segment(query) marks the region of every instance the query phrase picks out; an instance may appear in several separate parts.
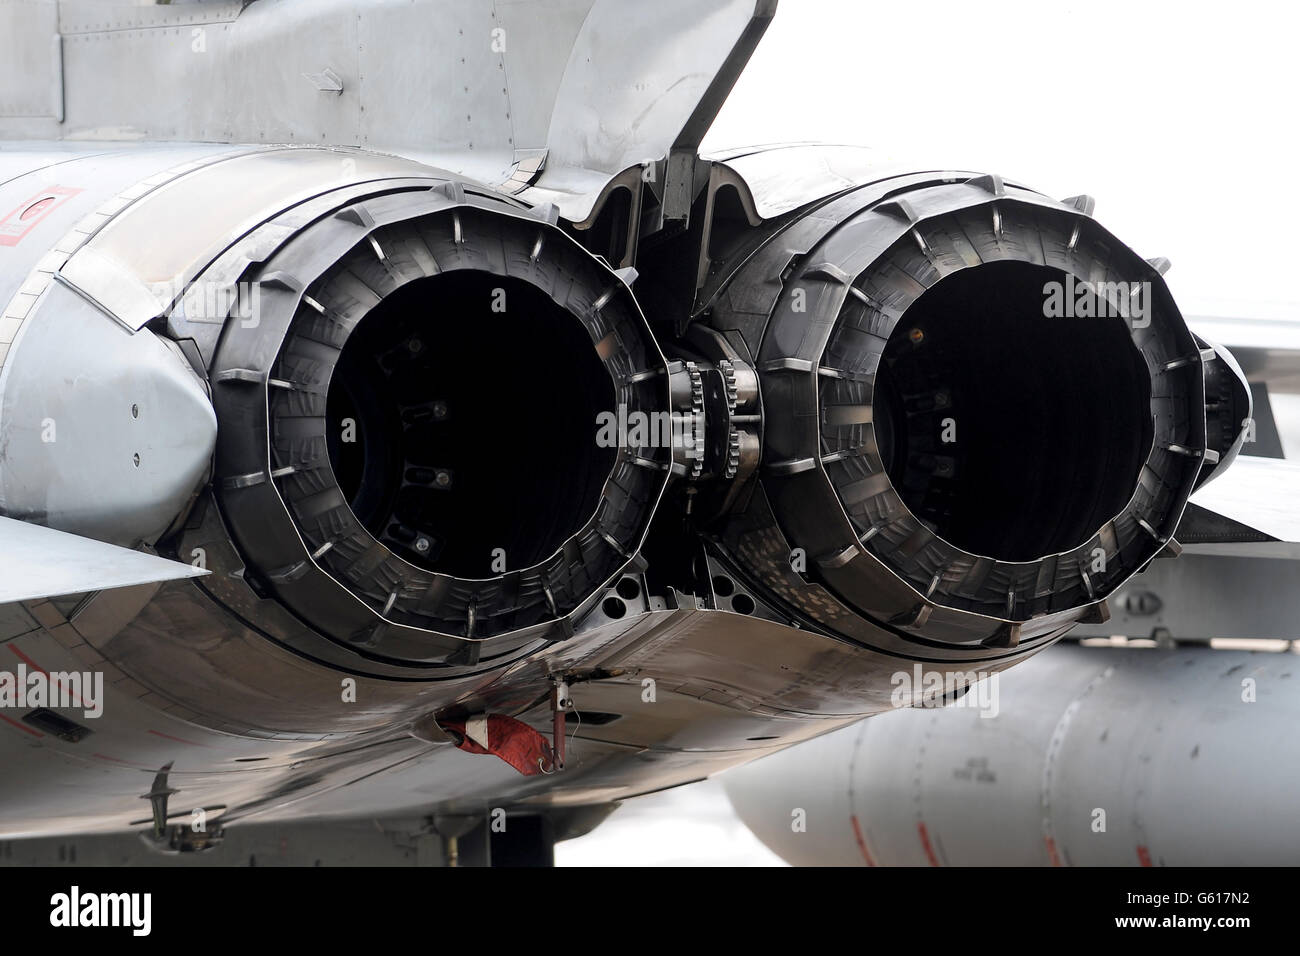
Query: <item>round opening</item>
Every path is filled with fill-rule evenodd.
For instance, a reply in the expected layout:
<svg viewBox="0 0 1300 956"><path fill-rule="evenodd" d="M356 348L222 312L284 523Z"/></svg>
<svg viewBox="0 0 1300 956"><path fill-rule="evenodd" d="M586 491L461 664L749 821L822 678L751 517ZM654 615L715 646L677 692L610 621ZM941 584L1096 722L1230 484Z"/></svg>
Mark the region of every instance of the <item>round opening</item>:
<svg viewBox="0 0 1300 956"><path fill-rule="evenodd" d="M329 384L327 419L329 457L336 478L354 514L370 533L414 565L459 577L486 578L528 567L551 555L593 516L617 451L596 445L598 411L614 407L614 387L582 323L529 282L466 269L412 281L383 300L364 317L345 344Z"/></svg>
<svg viewBox="0 0 1300 956"><path fill-rule="evenodd" d="M720 597L726 597L731 595L735 589L731 579L722 575L717 575L712 578L712 583L715 594Z"/></svg>
<svg viewBox="0 0 1300 956"><path fill-rule="evenodd" d="M628 577L623 577L618 582L616 586L617 593L623 598L630 601L636 599L640 593L640 587L638 583L634 578Z"/></svg>
<svg viewBox="0 0 1300 956"><path fill-rule="evenodd" d="M611 596L605 599L602 603L602 609L606 616L615 619L622 618L627 613L627 608L624 602L618 597Z"/></svg>
<svg viewBox="0 0 1300 956"><path fill-rule="evenodd" d="M1097 296L1084 307L1066 292L1083 288L1059 269L1018 262L997 262L961 270L938 281L906 310L889 338L877 375L873 400L876 436L890 480L913 514L956 548L1006 561L1029 561L1077 547L1123 509L1132 494L1153 439L1149 374L1124 317ZM1049 298L1058 291L1065 301Z"/></svg>
<svg viewBox="0 0 1300 956"><path fill-rule="evenodd" d="M732 598L731 605L734 611L743 615L749 615L755 610L755 602L751 597L742 593L736 595Z"/></svg>

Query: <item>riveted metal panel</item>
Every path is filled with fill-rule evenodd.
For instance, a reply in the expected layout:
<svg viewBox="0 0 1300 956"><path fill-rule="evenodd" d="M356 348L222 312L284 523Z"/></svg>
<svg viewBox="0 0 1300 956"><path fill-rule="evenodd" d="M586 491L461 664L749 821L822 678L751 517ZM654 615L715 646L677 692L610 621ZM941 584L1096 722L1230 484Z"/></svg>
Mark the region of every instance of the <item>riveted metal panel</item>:
<svg viewBox="0 0 1300 956"><path fill-rule="evenodd" d="M3 39L3 54L0 58L0 118L60 117L63 108L62 71L60 65L57 3L52 0L9 0L0 6L0 35Z"/></svg>

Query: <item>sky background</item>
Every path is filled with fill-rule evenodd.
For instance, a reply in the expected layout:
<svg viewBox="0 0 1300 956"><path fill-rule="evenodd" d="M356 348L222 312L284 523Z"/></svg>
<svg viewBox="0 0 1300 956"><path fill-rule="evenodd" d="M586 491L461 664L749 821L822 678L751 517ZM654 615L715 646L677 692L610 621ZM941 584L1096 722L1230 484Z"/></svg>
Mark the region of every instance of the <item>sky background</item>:
<svg viewBox="0 0 1300 956"><path fill-rule="evenodd" d="M774 21L705 141L704 150L759 143L817 141L875 146L891 159L915 158L918 168L960 168L997 173L1058 198L1086 192L1097 200L1096 219L1145 257L1166 256L1174 264L1166 278L1184 314L1300 319L1294 258L1300 220L1300 190L1290 180L1300 144L1300 3L1251 0L1233 3L1091 0L1085 3L928 0L924 4L829 0L782 0ZM559 865L780 864L734 816L720 784L715 780L629 802L589 836L556 846ZM1300 411L1293 398L1276 403L1279 416Z"/></svg>

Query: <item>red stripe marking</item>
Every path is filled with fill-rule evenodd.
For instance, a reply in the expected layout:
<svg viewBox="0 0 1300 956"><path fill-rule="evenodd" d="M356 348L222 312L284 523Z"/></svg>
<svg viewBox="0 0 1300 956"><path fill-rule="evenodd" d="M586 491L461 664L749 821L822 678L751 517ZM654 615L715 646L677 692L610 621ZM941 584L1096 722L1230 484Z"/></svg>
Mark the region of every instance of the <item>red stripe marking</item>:
<svg viewBox="0 0 1300 956"><path fill-rule="evenodd" d="M147 771L151 770L156 771L157 768L132 761L125 760L100 753L92 753L90 757Z"/></svg>
<svg viewBox="0 0 1300 956"><path fill-rule="evenodd" d="M851 815L851 822L857 844L868 867L873 867L876 865L868 849L856 815Z"/></svg>
<svg viewBox="0 0 1300 956"><path fill-rule="evenodd" d="M11 643L9 646L13 653L32 668L50 679L49 673L28 656ZM78 707L85 707L79 695L72 693L72 696ZM60 682L54 681L56 687L61 687ZM68 692L71 693L70 687Z"/></svg>
<svg viewBox="0 0 1300 956"><path fill-rule="evenodd" d="M918 832L922 846L930 865L936 867L941 865L938 860L931 844L926 826L923 822L918 822Z"/></svg>
<svg viewBox="0 0 1300 956"><path fill-rule="evenodd" d="M78 188L54 186L29 198L0 220L0 246L15 246L49 214L83 190Z"/></svg>
<svg viewBox="0 0 1300 956"><path fill-rule="evenodd" d="M8 646L13 653L20 659L37 671L48 676L48 673L33 660L21 651L14 643L10 643Z"/></svg>
<svg viewBox="0 0 1300 956"><path fill-rule="evenodd" d="M9 724L24 732L40 738L45 735L21 723L1 714L0 719Z"/></svg>
<svg viewBox="0 0 1300 956"><path fill-rule="evenodd" d="M205 744L199 743L170 735L150 729L147 733L169 740L186 744L198 747L206 747Z"/></svg>
<svg viewBox="0 0 1300 956"><path fill-rule="evenodd" d="M1148 848L1144 845L1138 845L1136 848L1138 859L1141 866L1146 867L1152 867L1153 863Z"/></svg>
<svg viewBox="0 0 1300 956"><path fill-rule="evenodd" d="M1063 865L1058 854L1055 842L1053 838L1049 836L1044 836L1044 840L1048 855L1049 865L1053 867L1059 867Z"/></svg>

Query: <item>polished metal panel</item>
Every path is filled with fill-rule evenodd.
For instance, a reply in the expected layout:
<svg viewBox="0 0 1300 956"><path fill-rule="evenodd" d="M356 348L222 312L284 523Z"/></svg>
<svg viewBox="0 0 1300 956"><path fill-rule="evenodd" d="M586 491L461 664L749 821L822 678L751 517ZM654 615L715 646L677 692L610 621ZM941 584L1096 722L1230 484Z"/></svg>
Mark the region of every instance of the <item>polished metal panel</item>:
<svg viewBox="0 0 1300 956"><path fill-rule="evenodd" d="M0 57L0 120L40 119L58 122L62 119L64 90L61 57L61 41L58 24L60 5L54 0L26 0L26 2L0 4L0 35L5 56Z"/></svg>
<svg viewBox="0 0 1300 956"><path fill-rule="evenodd" d="M432 176L429 168L412 161L349 150L296 148L256 151L211 164L149 191L122 211L73 254L59 272L73 286L107 307L126 325L137 329L166 311L183 288L226 247L266 220L268 209L288 208L327 191L398 176Z"/></svg>
<svg viewBox="0 0 1300 956"><path fill-rule="evenodd" d="M147 330L132 331L68 286L55 281L44 292L14 344L0 378L0 447L5 448L0 474L0 513L125 546L153 542L174 522L207 475L216 436L216 420L205 385L175 345Z"/></svg>

